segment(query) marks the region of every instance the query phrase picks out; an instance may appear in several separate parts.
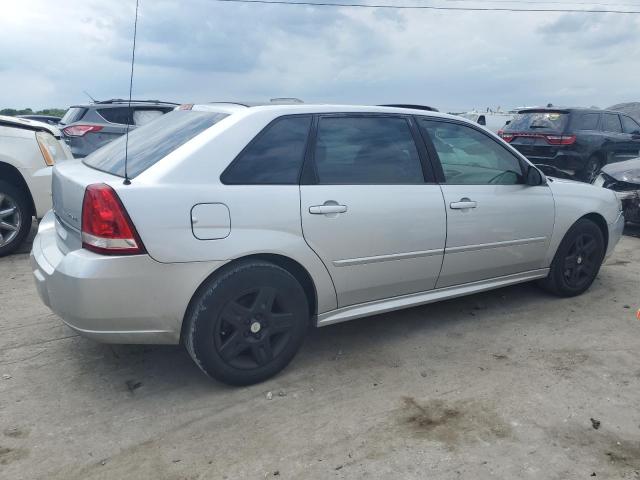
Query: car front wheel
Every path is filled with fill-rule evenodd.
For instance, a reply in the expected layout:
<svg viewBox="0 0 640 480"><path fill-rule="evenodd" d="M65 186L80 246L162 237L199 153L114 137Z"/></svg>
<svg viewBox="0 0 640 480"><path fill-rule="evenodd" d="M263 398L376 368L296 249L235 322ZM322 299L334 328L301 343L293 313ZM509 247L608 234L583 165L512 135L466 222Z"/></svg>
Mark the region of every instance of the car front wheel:
<svg viewBox="0 0 640 480"><path fill-rule="evenodd" d="M569 230L562 241L553 260L548 277L540 282L541 286L548 291L560 296L569 297L581 294L590 287L598 273L605 255L605 244L602 232L598 226L591 220L584 218L574 224Z"/></svg>
<svg viewBox="0 0 640 480"><path fill-rule="evenodd" d="M309 324L309 306L304 290L296 279L287 271L271 263L250 260L240 262L225 269L202 286L194 297L185 320L183 340L188 352L197 365L208 375L227 384L238 385L248 385L263 381L281 371L292 359L300 348Z"/></svg>
<svg viewBox="0 0 640 480"><path fill-rule="evenodd" d="M5 256L15 251L29 233L32 223L32 217L29 202L23 191L13 185L0 180L0 257Z"/></svg>

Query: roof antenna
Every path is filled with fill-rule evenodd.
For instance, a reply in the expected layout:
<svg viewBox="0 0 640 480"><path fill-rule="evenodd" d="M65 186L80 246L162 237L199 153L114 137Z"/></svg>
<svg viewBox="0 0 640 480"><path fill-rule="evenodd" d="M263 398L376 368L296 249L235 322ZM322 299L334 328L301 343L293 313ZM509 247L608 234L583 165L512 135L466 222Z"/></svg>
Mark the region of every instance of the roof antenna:
<svg viewBox="0 0 640 480"><path fill-rule="evenodd" d="M131 68L129 92L128 107L128 120L126 129L124 173L125 178L123 184L130 186L131 182L128 176L128 140L130 127L130 123L133 117L131 109L133 77L134 71L135 53L137 30L138 11L139 5L139 0L136 0L136 5L134 27L133 45L132 54Z"/></svg>
<svg viewBox="0 0 640 480"><path fill-rule="evenodd" d="M94 103L97 103L97 100L90 95L86 90L83 90L83 93L89 97Z"/></svg>

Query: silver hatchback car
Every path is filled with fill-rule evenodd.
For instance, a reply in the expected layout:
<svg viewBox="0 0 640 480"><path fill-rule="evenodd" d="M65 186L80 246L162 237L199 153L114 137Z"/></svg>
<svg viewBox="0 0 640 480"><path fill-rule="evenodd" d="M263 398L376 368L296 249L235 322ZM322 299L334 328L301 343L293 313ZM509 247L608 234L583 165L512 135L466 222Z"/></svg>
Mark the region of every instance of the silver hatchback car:
<svg viewBox="0 0 640 480"><path fill-rule="evenodd" d="M53 177L53 209L42 222L32 250L33 271L41 299L73 329L83 335L103 342L184 344L197 365L207 374L229 384L250 384L264 380L284 368L298 351L307 329L533 280L559 295L570 296L584 292L594 280L605 257L612 252L621 235L624 223L619 202L612 191L584 184L545 177L520 154L495 135L466 120L434 112L388 107L305 105L252 106L216 103L178 109L130 133L126 167L124 137L83 159L56 166Z"/></svg>

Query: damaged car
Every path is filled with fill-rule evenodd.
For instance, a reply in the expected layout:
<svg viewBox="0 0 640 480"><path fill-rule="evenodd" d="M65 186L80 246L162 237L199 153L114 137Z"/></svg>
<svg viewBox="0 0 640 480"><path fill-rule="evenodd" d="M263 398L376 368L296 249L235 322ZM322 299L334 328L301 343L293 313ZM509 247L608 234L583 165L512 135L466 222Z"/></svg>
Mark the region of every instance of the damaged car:
<svg viewBox="0 0 640 480"><path fill-rule="evenodd" d="M640 223L640 158L633 159L609 165L603 167L600 174L594 181L594 185L599 186L613 190L618 198L622 202L625 219L629 222Z"/></svg>

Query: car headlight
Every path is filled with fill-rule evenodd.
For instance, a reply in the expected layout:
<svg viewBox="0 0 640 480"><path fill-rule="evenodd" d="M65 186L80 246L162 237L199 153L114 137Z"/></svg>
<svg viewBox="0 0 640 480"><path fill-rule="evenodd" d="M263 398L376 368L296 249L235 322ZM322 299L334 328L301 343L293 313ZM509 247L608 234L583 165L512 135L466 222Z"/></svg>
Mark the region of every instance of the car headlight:
<svg viewBox="0 0 640 480"><path fill-rule="evenodd" d="M64 150L54 136L47 132L42 131L38 131L35 135L46 165L53 166L57 161L65 158Z"/></svg>

